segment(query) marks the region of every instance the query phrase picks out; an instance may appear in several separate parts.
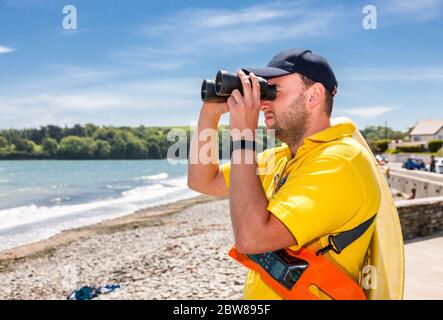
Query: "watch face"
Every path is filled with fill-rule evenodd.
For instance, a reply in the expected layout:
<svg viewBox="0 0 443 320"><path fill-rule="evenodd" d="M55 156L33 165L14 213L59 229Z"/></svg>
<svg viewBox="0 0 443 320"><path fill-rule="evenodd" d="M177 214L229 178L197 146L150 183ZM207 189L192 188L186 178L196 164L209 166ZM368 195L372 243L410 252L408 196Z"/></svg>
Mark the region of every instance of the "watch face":
<svg viewBox="0 0 443 320"><path fill-rule="evenodd" d="M247 149L254 150L255 152L256 148L255 141L253 140L247 140L241 139L243 140L236 140L232 141L231 146L231 150L233 151L239 149Z"/></svg>

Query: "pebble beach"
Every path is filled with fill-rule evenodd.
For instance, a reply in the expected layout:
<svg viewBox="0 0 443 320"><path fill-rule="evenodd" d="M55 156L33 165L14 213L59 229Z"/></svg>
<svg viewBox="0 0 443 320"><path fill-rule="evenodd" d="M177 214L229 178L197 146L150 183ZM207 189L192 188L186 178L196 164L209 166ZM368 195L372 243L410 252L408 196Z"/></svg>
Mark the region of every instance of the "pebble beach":
<svg viewBox="0 0 443 320"><path fill-rule="evenodd" d="M106 285L119 284L120 288L108 294L99 295L96 299L241 299L246 270L226 254L234 242L229 213L229 204L227 199L205 196L194 198L139 211L131 215L90 226L63 232L47 240L6 251L0 253L0 282L2 286L0 293L0 299L65 299L74 290L87 285L97 287Z"/></svg>

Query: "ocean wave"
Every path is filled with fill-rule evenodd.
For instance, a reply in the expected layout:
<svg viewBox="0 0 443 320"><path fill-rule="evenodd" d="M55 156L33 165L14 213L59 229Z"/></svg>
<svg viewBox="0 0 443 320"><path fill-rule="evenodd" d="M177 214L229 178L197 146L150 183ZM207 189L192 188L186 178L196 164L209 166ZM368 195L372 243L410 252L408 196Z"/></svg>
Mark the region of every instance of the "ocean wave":
<svg viewBox="0 0 443 320"><path fill-rule="evenodd" d="M9 180L5 179L0 179L0 183L9 183Z"/></svg>
<svg viewBox="0 0 443 320"><path fill-rule="evenodd" d="M51 203L59 203L65 201L69 201L70 199L70 197L57 197L55 198L50 200Z"/></svg>
<svg viewBox="0 0 443 320"><path fill-rule="evenodd" d="M136 178L135 180L162 180L168 178L168 174L163 172L164 173L161 173L153 175L144 176Z"/></svg>
<svg viewBox="0 0 443 320"><path fill-rule="evenodd" d="M63 204L64 198L56 198L52 199L53 206L40 206L32 205L0 210L0 236L4 240L0 245L0 251L12 247L44 239L64 230L95 223L125 215L140 209L198 195L187 187L186 176L174 179L169 179L167 185L159 183L152 185L138 187L122 192L120 197L106 199L80 204Z"/></svg>
<svg viewBox="0 0 443 320"><path fill-rule="evenodd" d="M109 189L117 190L122 189L126 189L126 190L131 188L134 186L126 185L106 185L106 188Z"/></svg>
<svg viewBox="0 0 443 320"><path fill-rule="evenodd" d="M53 189L68 188L69 185L67 184L61 184L59 185L52 185L51 188Z"/></svg>

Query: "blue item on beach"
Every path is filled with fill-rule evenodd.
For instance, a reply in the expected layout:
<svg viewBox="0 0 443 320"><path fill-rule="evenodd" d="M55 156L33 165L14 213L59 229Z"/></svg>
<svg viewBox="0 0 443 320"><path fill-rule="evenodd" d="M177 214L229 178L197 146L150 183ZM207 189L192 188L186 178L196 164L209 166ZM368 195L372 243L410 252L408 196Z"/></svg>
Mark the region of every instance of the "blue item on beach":
<svg viewBox="0 0 443 320"><path fill-rule="evenodd" d="M111 292L121 287L119 286L121 285L107 285L98 288L86 286L72 292L67 298L69 300L90 300L96 297L100 294L106 294Z"/></svg>
<svg viewBox="0 0 443 320"><path fill-rule="evenodd" d="M100 294L106 294L111 292L121 287L119 286L121 285L105 285L107 286L100 287L97 289L97 293Z"/></svg>

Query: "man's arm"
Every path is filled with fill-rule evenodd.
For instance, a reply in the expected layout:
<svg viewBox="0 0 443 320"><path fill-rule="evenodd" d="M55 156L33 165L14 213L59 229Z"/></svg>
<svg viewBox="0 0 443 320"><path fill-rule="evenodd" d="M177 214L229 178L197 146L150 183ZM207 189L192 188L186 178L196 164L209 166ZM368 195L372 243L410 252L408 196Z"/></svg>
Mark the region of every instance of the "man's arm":
<svg viewBox="0 0 443 320"><path fill-rule="evenodd" d="M222 114L228 111L227 103L204 103L201 109L197 127L195 131L191 142L188 163L188 187L196 191L207 194L221 196L228 196L228 190L221 171L219 168L219 157L217 137L217 131L218 123Z"/></svg>
<svg viewBox="0 0 443 320"><path fill-rule="evenodd" d="M256 173L257 165L255 161L255 152L251 150L236 150L232 153L231 162L231 170L229 194L231 217L236 243L237 251L247 254L253 254L276 250L297 244L296 240L286 226L271 213L267 210L268 202L258 175ZM240 160L252 158L254 162L250 163Z"/></svg>
<svg viewBox="0 0 443 320"><path fill-rule="evenodd" d="M251 254L277 250L296 244L296 240L286 226L267 210L268 202L259 177L256 172L257 168L255 150L235 150L231 156L231 169L229 195L230 203L230 210L237 250L243 253ZM260 93L260 86L257 78L253 73L249 73L250 79L239 69L238 75L242 82L243 96L238 89L233 91L227 102L230 112L231 135L234 141L241 139L255 139L255 131L257 127L259 114L261 106Z"/></svg>

